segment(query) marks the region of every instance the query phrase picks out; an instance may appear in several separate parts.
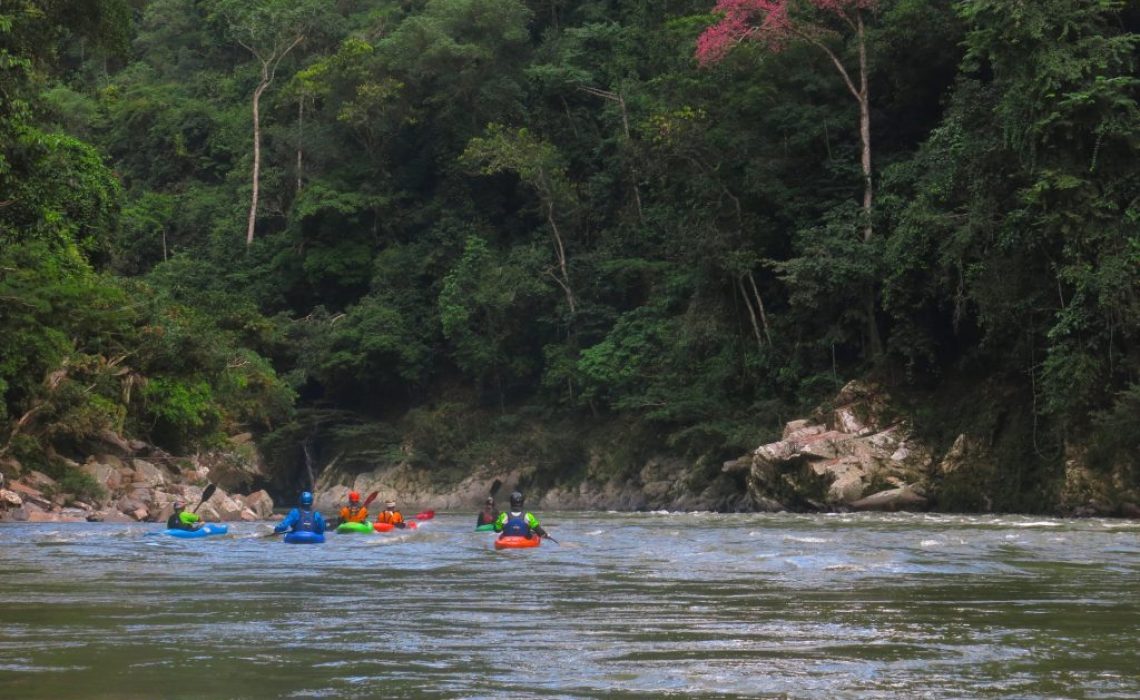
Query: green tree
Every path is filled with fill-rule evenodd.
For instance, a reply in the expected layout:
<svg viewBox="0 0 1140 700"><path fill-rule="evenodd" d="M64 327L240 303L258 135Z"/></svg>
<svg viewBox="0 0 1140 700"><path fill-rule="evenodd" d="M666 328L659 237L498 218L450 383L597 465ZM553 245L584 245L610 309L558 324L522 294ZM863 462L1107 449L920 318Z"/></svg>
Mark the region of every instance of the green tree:
<svg viewBox="0 0 1140 700"><path fill-rule="evenodd" d="M482 385L492 385L502 403L510 385L535 374L535 348L524 321L545 291L534 269L535 261L524 256L529 252L524 249L504 260L498 260L482 237L469 236L461 259L444 279L439 298L439 310L443 333L452 345L456 365Z"/></svg>
<svg viewBox="0 0 1140 700"><path fill-rule="evenodd" d="M262 136L261 98L272 83L281 64L307 37L330 19L330 9L327 3L320 0L212 0L211 14L223 23L229 36L253 56L257 65L259 76L251 97L252 128L253 132L252 152L251 199L247 221L246 246L251 245L254 238L261 182Z"/></svg>

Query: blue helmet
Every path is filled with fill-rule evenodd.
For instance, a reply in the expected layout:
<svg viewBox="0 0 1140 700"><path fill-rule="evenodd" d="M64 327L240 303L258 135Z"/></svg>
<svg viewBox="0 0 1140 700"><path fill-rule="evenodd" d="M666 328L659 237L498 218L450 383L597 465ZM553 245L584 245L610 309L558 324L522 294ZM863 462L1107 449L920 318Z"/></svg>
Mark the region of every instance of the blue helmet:
<svg viewBox="0 0 1140 700"><path fill-rule="evenodd" d="M306 491L301 494L299 502L301 506L307 507L313 505L313 496L311 492Z"/></svg>

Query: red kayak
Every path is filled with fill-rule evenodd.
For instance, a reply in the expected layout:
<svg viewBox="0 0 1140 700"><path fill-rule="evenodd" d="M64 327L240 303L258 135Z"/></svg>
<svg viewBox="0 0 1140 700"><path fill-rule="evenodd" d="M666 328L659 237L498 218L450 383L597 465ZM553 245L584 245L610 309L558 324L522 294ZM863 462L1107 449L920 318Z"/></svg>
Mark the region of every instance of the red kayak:
<svg viewBox="0 0 1140 700"><path fill-rule="evenodd" d="M502 536L495 540L495 549L527 548L538 547L541 542L541 538L537 536L532 537L518 536Z"/></svg>
<svg viewBox="0 0 1140 700"><path fill-rule="evenodd" d="M435 512L434 510L428 510L416 514L414 517L418 520L429 520L434 518Z"/></svg>
<svg viewBox="0 0 1140 700"><path fill-rule="evenodd" d="M378 532L389 532L391 531L396 527L391 523L376 522L374 525L374 530ZM406 522L405 524L407 529L415 529L419 526L414 522Z"/></svg>

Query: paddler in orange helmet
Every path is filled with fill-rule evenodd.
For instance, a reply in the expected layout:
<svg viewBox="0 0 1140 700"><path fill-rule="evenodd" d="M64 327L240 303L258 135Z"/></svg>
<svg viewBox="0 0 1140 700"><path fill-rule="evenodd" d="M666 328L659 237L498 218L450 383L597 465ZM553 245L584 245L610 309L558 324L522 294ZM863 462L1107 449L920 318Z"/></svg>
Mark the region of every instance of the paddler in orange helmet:
<svg viewBox="0 0 1140 700"><path fill-rule="evenodd" d="M355 491L351 491L348 495L348 504L344 506L340 509L338 525L349 522L360 523L365 523L368 519L368 512L367 507L363 506L360 501L360 494Z"/></svg>
<svg viewBox="0 0 1140 700"><path fill-rule="evenodd" d="M376 523L385 523L393 525L394 527L402 529L406 527L402 514L396 509L396 502L393 500L387 500L384 505L384 510L377 515Z"/></svg>

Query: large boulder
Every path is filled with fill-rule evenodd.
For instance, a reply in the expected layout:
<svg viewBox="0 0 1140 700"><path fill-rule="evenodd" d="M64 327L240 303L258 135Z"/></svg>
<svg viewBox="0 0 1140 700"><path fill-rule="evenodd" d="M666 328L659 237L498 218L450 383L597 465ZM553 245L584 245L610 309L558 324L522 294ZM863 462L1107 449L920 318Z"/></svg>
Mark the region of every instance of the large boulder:
<svg viewBox="0 0 1140 700"><path fill-rule="evenodd" d="M112 507L96 511L87 516L87 520L91 522L120 523L132 523L136 520L117 508Z"/></svg>
<svg viewBox="0 0 1140 700"><path fill-rule="evenodd" d="M881 491L866 497L857 500L851 503L852 509L862 511L868 510L883 511L924 511L928 504L927 498L915 487L905 485L897 488Z"/></svg>
<svg viewBox="0 0 1140 700"><path fill-rule="evenodd" d="M219 489L211 498L199 508L198 513L205 519L209 521L232 521L241 520L242 512L247 510L245 504L239 499L225 494Z"/></svg>
<svg viewBox="0 0 1140 700"><path fill-rule="evenodd" d="M239 492L248 490L256 483L264 481L267 475L265 463L250 433L242 433L230 437L227 443L221 448L195 456L191 461L197 477L209 480L228 492Z"/></svg>
<svg viewBox="0 0 1140 700"><path fill-rule="evenodd" d="M1140 508L1135 504L1140 503L1140 489L1134 486L1138 481L1126 464L1118 463L1103 465L1098 468L1091 467L1085 449L1070 445L1066 448L1064 477L1059 498L1059 510L1066 515L1082 517L1101 516L1135 518L1140 516Z"/></svg>
<svg viewBox="0 0 1140 700"><path fill-rule="evenodd" d="M932 490L939 509L945 511L988 512L993 509L992 485L995 481L996 463L987 442L972 435L960 434L949 449L932 469Z"/></svg>
<svg viewBox="0 0 1140 700"><path fill-rule="evenodd" d="M265 490L260 490L246 496L242 497L245 507L255 515L257 519L263 520L268 518L273 514L274 504L273 500Z"/></svg>
<svg viewBox="0 0 1140 700"><path fill-rule="evenodd" d="M725 463L721 470L728 475L745 474L749 501L766 509L776 504L788 510L843 509L851 507L869 494L884 490L924 484L928 478L932 461L931 452L916 441L905 422L889 419L888 398L875 386L851 382L838 394L832 409L816 411L812 419L799 419L786 423L780 440L760 446L749 456Z"/></svg>
<svg viewBox="0 0 1140 700"><path fill-rule="evenodd" d="M164 485L168 482L168 474L162 469L148 461L136 458L131 460L133 472L133 483L137 486L139 485L151 488Z"/></svg>
<svg viewBox="0 0 1140 700"><path fill-rule="evenodd" d="M120 490L122 486L122 474L119 467L105 463L90 461L80 467L81 471L91 477L102 489L105 499L109 500L114 493Z"/></svg>

